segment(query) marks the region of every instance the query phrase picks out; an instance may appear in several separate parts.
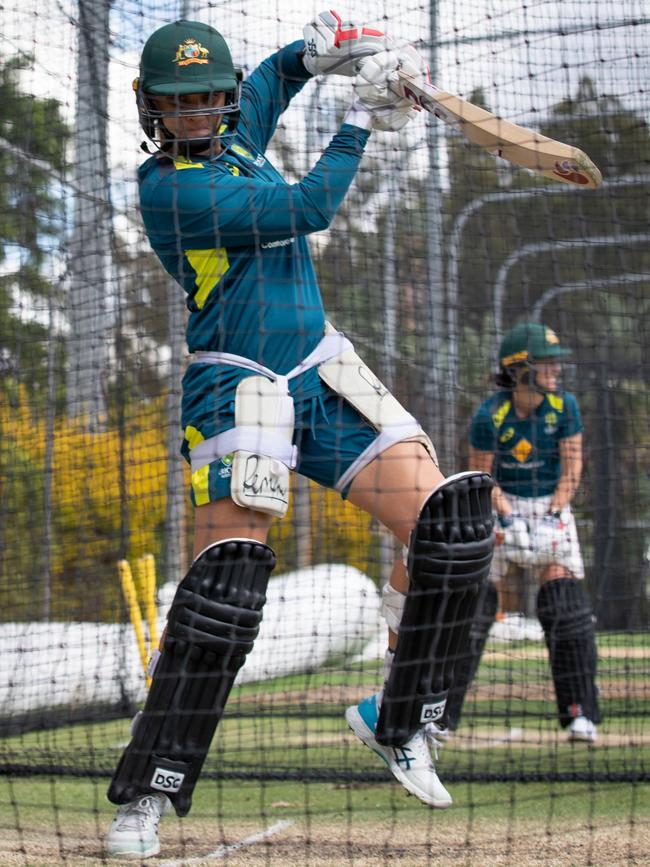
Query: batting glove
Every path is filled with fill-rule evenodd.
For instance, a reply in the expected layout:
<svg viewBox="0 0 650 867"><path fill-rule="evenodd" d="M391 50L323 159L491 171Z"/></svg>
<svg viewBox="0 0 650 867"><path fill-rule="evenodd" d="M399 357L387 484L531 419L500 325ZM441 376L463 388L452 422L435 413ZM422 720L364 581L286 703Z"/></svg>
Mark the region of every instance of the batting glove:
<svg viewBox="0 0 650 867"><path fill-rule="evenodd" d="M573 545L568 525L562 518L548 514L535 527L531 535L531 545L535 553L536 561L539 565L549 565L554 563L565 564L570 561Z"/></svg>
<svg viewBox="0 0 650 867"><path fill-rule="evenodd" d="M526 520L520 516L514 513L506 518L507 522L503 530L504 542L504 555L507 560L518 565L525 566L530 564L533 556L528 524Z"/></svg>
<svg viewBox="0 0 650 867"><path fill-rule="evenodd" d="M303 32L305 47L303 63L307 71L314 75L338 74L351 77L356 75L358 61L385 49L393 41L381 31L366 25L343 21L338 13L333 10L319 13L315 19L304 27Z"/></svg>
<svg viewBox="0 0 650 867"><path fill-rule="evenodd" d="M361 103L369 108L373 114L373 128L388 131L396 131L404 127L416 114L418 110L410 101L399 96L392 87L397 80L397 70L402 69L410 75L428 78L428 68L425 61L413 46L403 45L370 56L359 63L359 70L354 83L355 94Z"/></svg>

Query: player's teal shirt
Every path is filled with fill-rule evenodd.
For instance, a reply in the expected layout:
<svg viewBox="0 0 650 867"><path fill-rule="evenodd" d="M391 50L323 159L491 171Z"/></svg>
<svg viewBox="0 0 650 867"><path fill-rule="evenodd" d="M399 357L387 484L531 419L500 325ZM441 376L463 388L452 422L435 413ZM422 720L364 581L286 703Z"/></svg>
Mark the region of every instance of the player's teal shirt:
<svg viewBox="0 0 650 867"><path fill-rule="evenodd" d="M519 418L515 413L511 391L501 391L491 396L479 407L471 423L470 442L475 449L495 453L492 473L497 484L507 493L522 497L536 497L552 494L556 489L561 473L559 441L582 431L582 422L576 398L570 393L556 394L547 392L542 403L526 418Z"/></svg>
<svg viewBox="0 0 650 867"><path fill-rule="evenodd" d="M185 289L189 314L187 341L190 352L201 350L227 352L251 359L284 375L312 351L324 333L324 310L306 236L327 227L340 205L357 170L369 133L355 126L343 124L314 168L298 183L288 184L263 155L281 114L310 77L297 53L304 43L295 42L265 60L242 85L241 120L225 151L213 159L175 160L160 154L144 162L139 171L141 209L149 240L165 268ZM226 396L243 376L251 374L236 367L191 364L184 378L184 425L194 417L194 406L210 388ZM291 381L292 392L303 399L320 392L321 386L315 369Z"/></svg>

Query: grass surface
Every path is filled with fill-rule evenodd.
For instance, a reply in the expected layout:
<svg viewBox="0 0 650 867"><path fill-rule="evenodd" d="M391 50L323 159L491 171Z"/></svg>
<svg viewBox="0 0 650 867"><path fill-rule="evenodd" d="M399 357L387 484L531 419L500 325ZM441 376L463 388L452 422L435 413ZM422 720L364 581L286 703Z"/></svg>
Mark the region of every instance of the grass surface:
<svg viewBox="0 0 650 867"><path fill-rule="evenodd" d="M173 867L227 862L232 867L243 865L406 865L568 865L650 864L650 798L647 781L650 776L650 734L644 729L650 709L650 651L648 637L606 636L599 639L600 673L604 719L596 749L569 744L557 724L545 647L535 642L490 645L468 699L462 726L442 751L437 769L455 798L450 811L431 811L407 796L374 754L358 742L345 725L343 708L376 689L380 667L372 663L330 668L235 689L206 763L206 773L196 790L193 810L185 820L167 816L161 830L165 857L148 862ZM54 727L0 740L0 760L6 772L0 779L0 867L98 864L104 862L102 842L114 809L105 799L108 778L129 736L129 719ZM46 774L26 774L29 769L49 769Z"/></svg>
<svg viewBox="0 0 650 867"><path fill-rule="evenodd" d="M646 731L645 720L650 713L650 648L637 635L632 642L610 636L599 639L599 677L604 724L600 728L598 749L592 750L570 746L558 725L545 647L537 642L490 645L483 658L478 677L467 697L462 726L444 750L440 768L448 779L611 780L650 777L650 731ZM369 752L359 749L342 718L345 707L375 690L379 677L378 665L359 664L341 668L328 667L311 674L295 675L233 690L227 714L219 728L204 770L210 775L308 779L372 781L387 777ZM129 719L95 723L82 723L0 739L0 761L5 767L110 774L129 736Z"/></svg>
<svg viewBox="0 0 650 867"><path fill-rule="evenodd" d="M650 843L650 797L647 786L607 784L457 784L452 787L455 805L445 812L427 810L395 784L247 783L204 781L197 787L193 810L187 818L166 817L161 827L164 857L153 859L153 864L176 859L196 865L204 863L302 865L312 864L353 865L380 864L510 864L515 865L646 864ZM104 797L107 780L35 779L0 782L0 863L9 867L21 864L37 867L63 863L73 865L103 863L102 840L114 812ZM241 846L241 841L271 829L267 838ZM607 839L607 855L600 849Z"/></svg>

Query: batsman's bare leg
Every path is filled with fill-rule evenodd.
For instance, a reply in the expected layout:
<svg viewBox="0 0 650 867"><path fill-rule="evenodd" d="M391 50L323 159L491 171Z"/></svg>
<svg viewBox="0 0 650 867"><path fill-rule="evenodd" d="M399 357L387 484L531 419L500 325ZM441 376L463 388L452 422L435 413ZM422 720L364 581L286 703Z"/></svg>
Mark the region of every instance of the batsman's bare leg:
<svg viewBox="0 0 650 867"><path fill-rule="evenodd" d="M394 658L390 649L386 652L385 690L348 709L345 716L354 733L368 746L380 755L403 786L429 806L446 809L453 801L436 774L429 747L442 745L436 737L444 723L446 697L452 678L454 661L463 651L474 610L477 584L485 577L491 556L491 480L483 473L464 473L446 480L420 445L404 442L388 450L360 475L351 489L350 500L378 517L404 544L409 540L409 576L396 564L389 586L385 588L383 609L389 626L398 635Z"/></svg>
<svg viewBox="0 0 650 867"><path fill-rule="evenodd" d="M206 548L218 541L230 538L247 538L266 543L268 532L272 522L272 517L263 513L240 507L229 498L226 498L203 505L195 509L194 516L194 537L193 552L194 559Z"/></svg>
<svg viewBox="0 0 650 867"><path fill-rule="evenodd" d="M358 474L352 484L348 497L349 501L370 513L389 529L403 545L408 545L411 532L427 494L443 480L444 476L421 444L416 442L403 442L393 446L381 454Z"/></svg>

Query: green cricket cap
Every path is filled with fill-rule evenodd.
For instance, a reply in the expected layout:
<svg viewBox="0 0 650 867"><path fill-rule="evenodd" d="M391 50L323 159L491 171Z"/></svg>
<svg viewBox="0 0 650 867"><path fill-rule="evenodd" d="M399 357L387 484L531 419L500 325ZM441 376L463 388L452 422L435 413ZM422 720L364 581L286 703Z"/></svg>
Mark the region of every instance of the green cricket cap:
<svg viewBox="0 0 650 867"><path fill-rule="evenodd" d="M562 358L572 354L571 349L561 346L559 338L553 330L544 324L532 322L523 322L514 327L504 336L499 349L499 360L502 367L506 367L519 362Z"/></svg>
<svg viewBox="0 0 650 867"><path fill-rule="evenodd" d="M236 90L237 78L229 49L222 35L214 28L201 22L181 20L159 28L151 35L144 46L141 57L139 86L144 93L173 96L194 93L219 92Z"/></svg>

